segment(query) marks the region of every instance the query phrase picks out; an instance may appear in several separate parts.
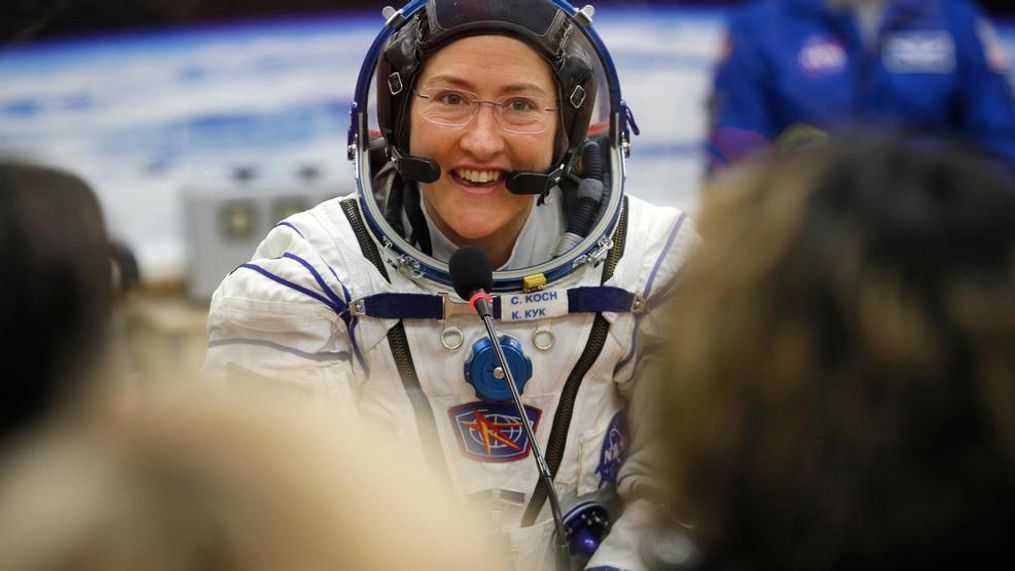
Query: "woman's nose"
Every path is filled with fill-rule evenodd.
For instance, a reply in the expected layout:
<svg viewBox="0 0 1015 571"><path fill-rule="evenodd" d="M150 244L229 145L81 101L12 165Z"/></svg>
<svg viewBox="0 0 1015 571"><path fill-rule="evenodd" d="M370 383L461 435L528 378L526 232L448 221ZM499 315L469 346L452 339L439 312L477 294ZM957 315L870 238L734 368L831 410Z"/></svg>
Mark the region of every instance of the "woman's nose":
<svg viewBox="0 0 1015 571"><path fill-rule="evenodd" d="M465 126L460 142L461 148L479 159L492 157L503 150L505 145L504 133L496 117L496 109L489 105L480 105L476 115L471 122Z"/></svg>

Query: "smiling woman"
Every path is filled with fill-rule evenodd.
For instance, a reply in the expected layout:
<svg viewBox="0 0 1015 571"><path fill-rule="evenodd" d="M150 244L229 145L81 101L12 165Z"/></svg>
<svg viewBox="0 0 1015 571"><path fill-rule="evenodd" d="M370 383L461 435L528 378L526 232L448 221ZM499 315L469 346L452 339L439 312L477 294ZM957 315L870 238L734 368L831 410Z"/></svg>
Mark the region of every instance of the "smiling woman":
<svg viewBox="0 0 1015 571"><path fill-rule="evenodd" d="M645 308L667 291L696 235L685 214L671 208L658 208L622 193L631 121L610 56L590 25L595 11L554 0L415 0L400 10L385 10L385 25L363 62L352 105L349 154L356 171L357 195L331 200L279 223L248 262L226 277L213 297L209 319L210 344L206 371L217 380L248 372L330 396L342 416L366 416L394 432L459 494L481 503L509 546L516 569L557 569L568 542L574 568L641 568L638 540L650 509L633 495L653 480L639 462L624 463L641 448L635 431L643 415L625 400L648 350L659 341L657 324ZM495 266L487 288L497 293L498 340L487 337L482 323L451 290L449 259L464 245L475 245L493 261L473 257L470 268ZM506 369L494 366L497 343L506 355L522 404L504 402ZM556 484L547 487L531 458L532 438L548 452L539 461ZM617 493L635 502L621 513Z"/></svg>
<svg viewBox="0 0 1015 571"><path fill-rule="evenodd" d="M516 170L544 171L550 166L557 120L554 114L536 106L533 101L557 103L553 99L556 88L547 62L522 42L505 36L473 36L455 42L439 50L426 63L419 83L421 92L443 94L443 100L417 98L412 102L409 152L428 157L440 165L441 175L438 180L420 185L426 212L444 237L458 246L475 245L487 252L494 267L504 266L509 260L516 241L528 218L536 197L508 192L503 175ZM564 226L557 221L555 234L544 226L537 235L556 242ZM476 100L470 105L461 104L469 96L466 92L475 93L482 103L497 100L489 108ZM534 120L511 122L512 115L533 116ZM511 128L541 129L534 132L511 132ZM472 117L459 110L449 114L449 107L465 108ZM547 258L553 247L551 241L542 250ZM513 111L515 105L527 103L522 112ZM441 239L431 229L431 244ZM548 206L559 220L563 212Z"/></svg>
<svg viewBox="0 0 1015 571"><path fill-rule="evenodd" d="M453 252L463 245L476 245L487 253L496 271L541 275L546 264L558 266L561 276L574 259L594 248L616 220L621 180L612 176L621 157L607 152L613 135L626 136L626 128L608 133L612 113L620 112L610 68L596 57L597 47L568 22L554 17L555 9L550 2L531 1L520 7L481 3L459 10L435 2L426 26L405 25L381 48L374 73L376 101L357 101L357 109L372 110L383 141L368 131L367 147L374 150L364 157L361 181L370 180L367 222L391 241L394 248L419 261L422 274L434 267L439 281L446 281L445 264ZM577 191L582 179L589 179L582 192ZM598 137L586 138L593 125ZM364 97L362 77L357 97Z"/></svg>

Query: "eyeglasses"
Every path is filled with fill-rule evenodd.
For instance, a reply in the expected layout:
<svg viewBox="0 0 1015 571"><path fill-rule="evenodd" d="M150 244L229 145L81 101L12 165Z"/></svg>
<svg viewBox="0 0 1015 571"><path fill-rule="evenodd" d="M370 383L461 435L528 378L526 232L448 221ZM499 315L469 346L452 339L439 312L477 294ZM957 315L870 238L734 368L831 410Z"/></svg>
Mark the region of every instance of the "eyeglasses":
<svg viewBox="0 0 1015 571"><path fill-rule="evenodd" d="M492 100L482 100L474 93L458 89L442 87L431 87L418 90L413 89L414 94L424 100L421 111L424 120L439 125L453 127L461 127L470 123L477 115L483 104L493 107L496 120L502 129L513 133L530 134L544 132L552 122L552 113L557 111L560 107L551 107L554 101L532 95L509 95Z"/></svg>

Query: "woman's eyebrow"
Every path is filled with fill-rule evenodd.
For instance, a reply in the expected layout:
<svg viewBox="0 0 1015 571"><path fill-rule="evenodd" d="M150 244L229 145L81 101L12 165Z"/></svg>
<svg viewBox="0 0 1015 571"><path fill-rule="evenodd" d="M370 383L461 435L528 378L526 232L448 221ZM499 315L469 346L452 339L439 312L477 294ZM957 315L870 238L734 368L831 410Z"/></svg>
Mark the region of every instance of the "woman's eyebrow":
<svg viewBox="0 0 1015 571"><path fill-rule="evenodd" d="M529 92L533 91L541 94L548 95L547 91L539 84L532 82L522 82L505 86L503 89L504 92L514 93L523 92Z"/></svg>
<svg viewBox="0 0 1015 571"><path fill-rule="evenodd" d="M438 83L449 84L456 87L471 88L471 84L466 80L456 75L443 74L439 74L429 78L423 83L427 84Z"/></svg>
<svg viewBox="0 0 1015 571"><path fill-rule="evenodd" d="M467 89L471 91L478 91L477 86L472 83L468 80L456 75L446 74L437 74L427 79L423 84L430 85L436 83ZM505 93L537 92L544 95L550 95L539 83L524 81L523 82L515 83L502 87L501 91Z"/></svg>

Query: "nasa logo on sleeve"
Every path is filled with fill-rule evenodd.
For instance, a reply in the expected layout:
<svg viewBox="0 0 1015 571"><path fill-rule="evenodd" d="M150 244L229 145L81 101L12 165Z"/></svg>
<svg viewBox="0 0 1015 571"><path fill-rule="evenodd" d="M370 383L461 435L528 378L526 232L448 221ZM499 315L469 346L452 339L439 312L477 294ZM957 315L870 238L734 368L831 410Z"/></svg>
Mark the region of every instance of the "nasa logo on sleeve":
<svg viewBox="0 0 1015 571"><path fill-rule="evenodd" d="M798 65L805 71L812 75L828 75L842 72L846 67L848 60L848 56L843 44L840 40L828 37L822 34L818 34L810 37L805 41L798 55Z"/></svg>
<svg viewBox="0 0 1015 571"><path fill-rule="evenodd" d="M595 471L599 476L599 489L608 484L616 484L619 470L626 455L626 442L623 430L623 411L618 411L612 418L604 436L598 466Z"/></svg>
<svg viewBox="0 0 1015 571"><path fill-rule="evenodd" d="M461 450L467 457L484 462L512 462L526 457L531 449L521 419L512 403L473 402L451 408L448 412ZM525 412L535 434L542 412L535 407L525 406Z"/></svg>

